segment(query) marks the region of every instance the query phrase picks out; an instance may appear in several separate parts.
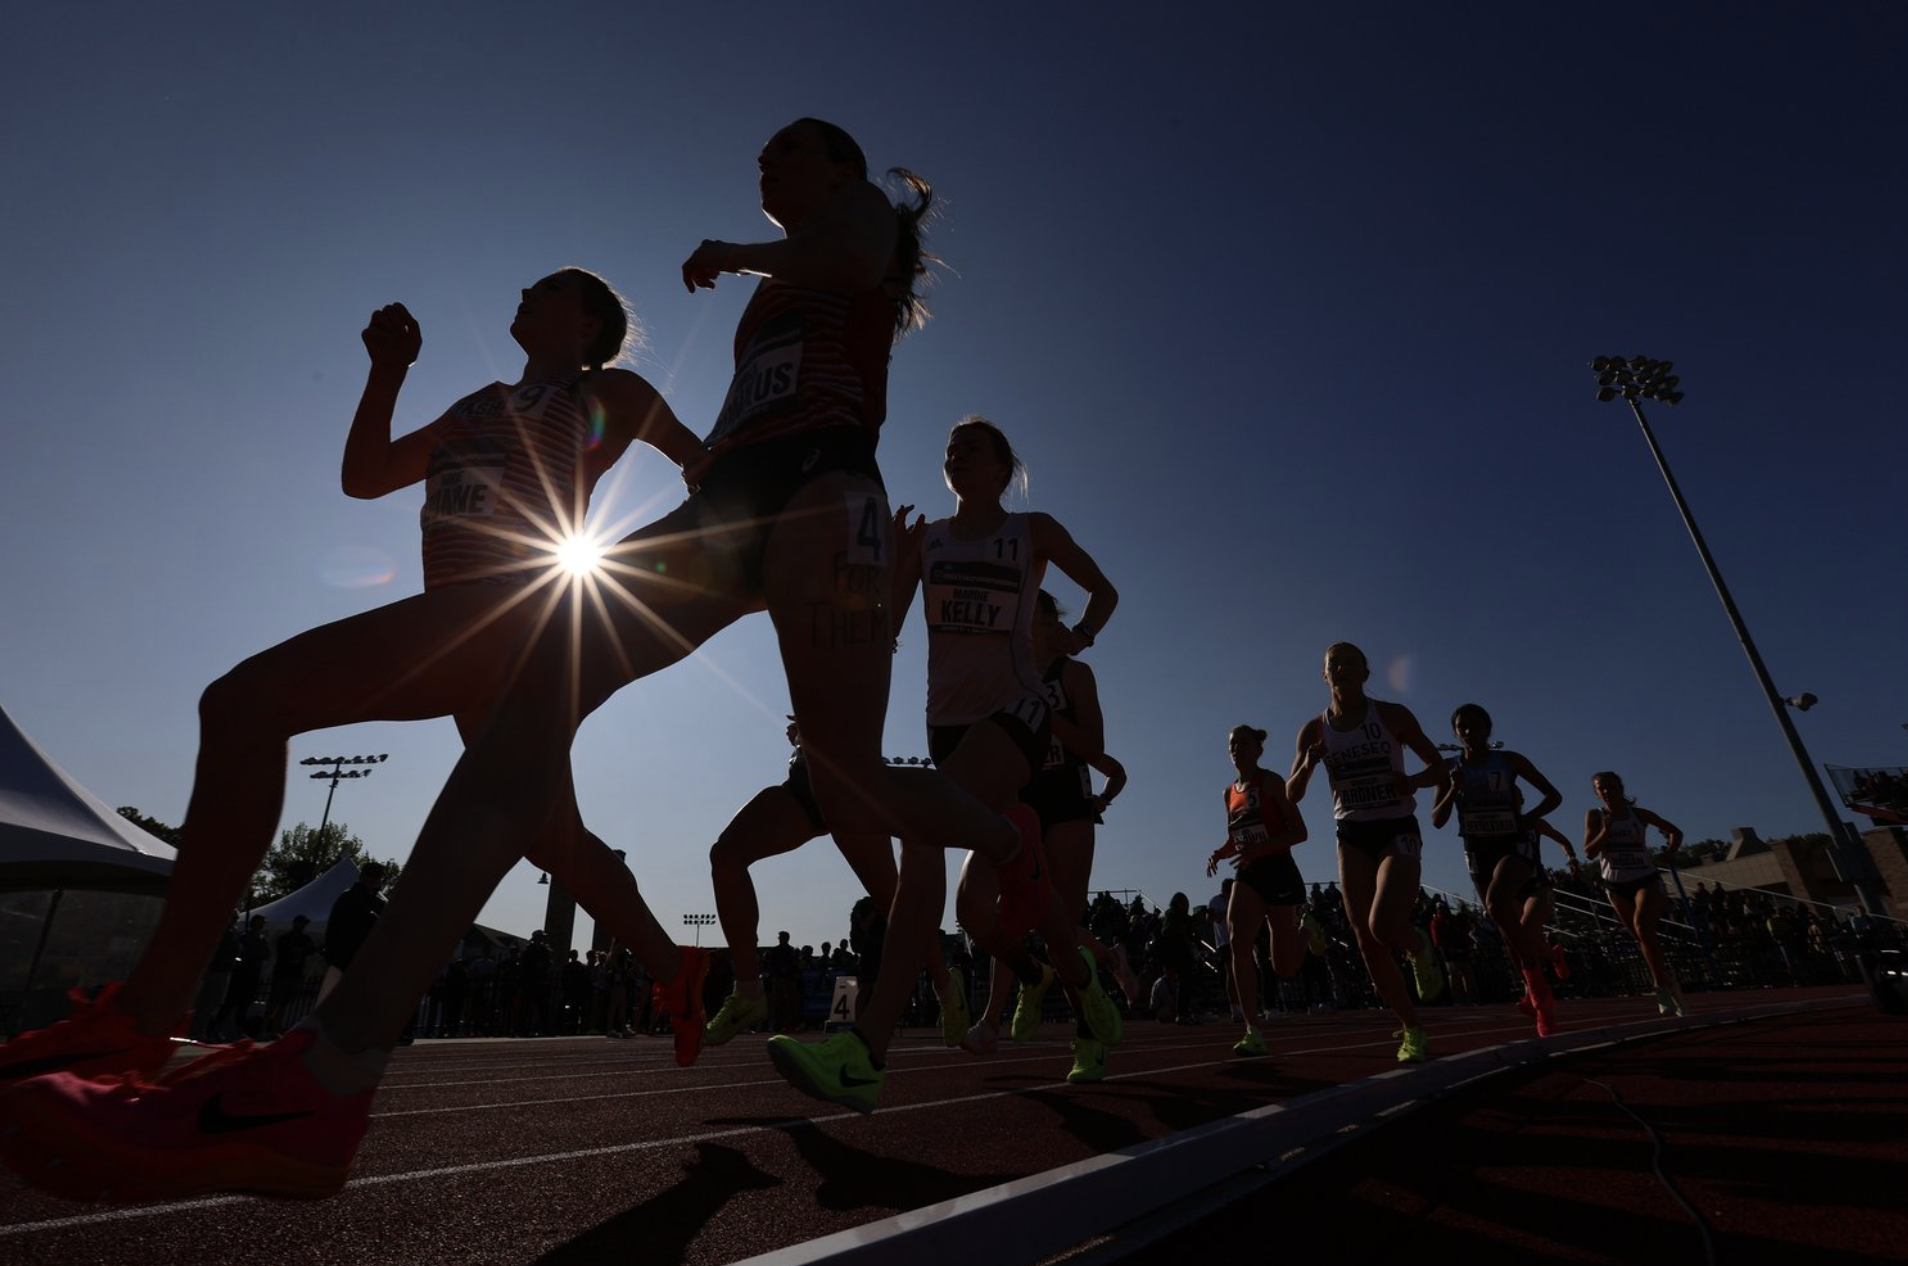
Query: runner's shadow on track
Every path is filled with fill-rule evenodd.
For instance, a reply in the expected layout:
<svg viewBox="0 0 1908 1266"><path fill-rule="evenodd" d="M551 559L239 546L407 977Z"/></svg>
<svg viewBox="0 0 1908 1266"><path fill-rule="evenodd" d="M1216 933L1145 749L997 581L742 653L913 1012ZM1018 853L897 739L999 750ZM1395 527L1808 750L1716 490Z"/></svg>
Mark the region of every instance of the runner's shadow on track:
<svg viewBox="0 0 1908 1266"><path fill-rule="evenodd" d="M1181 1083L1123 1080L1120 1084L1123 1089L1140 1091L1160 1124L1173 1131L1180 1131L1316 1091L1336 1087L1338 1082L1294 1076L1267 1060L1228 1065L1216 1075L1232 1085L1189 1085Z"/></svg>
<svg viewBox="0 0 1908 1266"><path fill-rule="evenodd" d="M1024 1092L1021 1097L1052 1111L1062 1131L1096 1152L1114 1151L1146 1142L1149 1138L1130 1113L1112 1110L1110 1105L1118 1103L1130 1104L1140 1097L1124 1094L1125 1085L1104 1085L1087 1094L1065 1090L1032 1090ZM1106 1102L1108 1107L1095 1106L1095 1100Z"/></svg>
<svg viewBox="0 0 1908 1266"><path fill-rule="evenodd" d="M898 1155L880 1154L852 1146L822 1129L797 1127L785 1131L801 1156L822 1179L815 1196L816 1203L830 1211L851 1212L869 1208L902 1212L996 1186L1022 1176L1019 1172L990 1174L956 1173Z"/></svg>
<svg viewBox="0 0 1908 1266"><path fill-rule="evenodd" d="M696 1144L697 1158L685 1164L683 1180L553 1249L535 1261L534 1266L595 1266L640 1259L646 1266L674 1266L689 1260L689 1249L706 1226L740 1193L782 1186L783 1180L759 1169L741 1151L704 1142Z"/></svg>

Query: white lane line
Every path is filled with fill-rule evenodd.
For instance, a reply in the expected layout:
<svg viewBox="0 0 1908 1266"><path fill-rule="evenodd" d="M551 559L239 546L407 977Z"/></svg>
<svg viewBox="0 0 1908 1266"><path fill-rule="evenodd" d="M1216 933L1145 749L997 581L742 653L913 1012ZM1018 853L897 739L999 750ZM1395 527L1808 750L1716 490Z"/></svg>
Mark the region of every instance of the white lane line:
<svg viewBox="0 0 1908 1266"><path fill-rule="evenodd" d="M651 1097L729 1091L787 1084L779 1077L741 1081L699 1082L694 1085L526 1099L516 1098L493 1102L374 1112L371 1119L443 1115ZM1292 1050L1275 1050L1258 1057L1227 1056L1216 1059L1111 1074L1103 1080L1116 1081L1205 1068L1247 1064L1351 1051L1371 1047L1389 1047L1393 1039L1388 1037ZM953 1066L1004 1068L1019 1064L1048 1064L1053 1056L1031 1049L1026 1055L958 1058L951 1053L932 1064L887 1068L891 1075L937 1071ZM1200 1042L1157 1043L1130 1051L1124 1046L1115 1049L1131 1054L1154 1054L1211 1047L1211 1040ZM1446 1035L1471 1036L1515 1032L1528 1027L1527 1022L1442 1030ZM437 1083L437 1085L482 1085L500 1082ZM1055 1054L1065 1048L1054 1045ZM549 1079L507 1079L516 1081Z"/></svg>
<svg viewBox="0 0 1908 1266"><path fill-rule="evenodd" d="M829 1115L785 1118L782 1122L584 1149L484 1161L351 1179L346 1190L627 1154L839 1122L867 1120L859 1113L842 1112ZM126 1208L0 1226L0 1240L40 1232L103 1225L121 1221L189 1213L256 1201L256 1197L229 1195ZM1045 1085L992 1091L882 1108L877 1115L890 1116L1029 1095L1041 1090L1075 1089L1062 1080ZM1237 1056L1109 1076L1110 1081L1246 1063ZM1283 1052L1262 1057L1270 1060L1336 1052L1389 1043L1387 1039ZM1468 1032L1489 1032L1528 1027L1523 1024L1464 1030ZM1031 1062L1032 1056L1009 1060L989 1059L988 1064ZM1171 1049L1186 1049L1202 1043L1175 1044ZM411 1115L403 1112L377 1115Z"/></svg>

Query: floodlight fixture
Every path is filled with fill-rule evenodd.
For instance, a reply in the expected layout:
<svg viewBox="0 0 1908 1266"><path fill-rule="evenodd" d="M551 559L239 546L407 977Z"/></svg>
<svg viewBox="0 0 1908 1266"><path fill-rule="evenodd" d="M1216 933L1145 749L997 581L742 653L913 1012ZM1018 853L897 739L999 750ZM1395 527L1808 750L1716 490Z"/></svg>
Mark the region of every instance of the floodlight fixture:
<svg viewBox="0 0 1908 1266"><path fill-rule="evenodd" d="M1864 855L1853 855L1842 822L1788 713L1789 706L1801 711L1813 706L1817 698L1806 692L1785 700L1777 692L1740 613L1647 420L1641 401L1646 398L1675 406L1685 397L1667 377L1673 361L1655 362L1641 355L1626 361L1614 357L1601 366L1594 360L1590 367L1600 374L1614 372L1624 385L1621 393L1636 419L1768 703L1774 714L1826 825L1839 872L1850 877L1861 906L1869 914L1883 914L1886 909L1873 882L1873 863ZM1615 393L1608 386L1599 390L1597 399L1607 402Z"/></svg>

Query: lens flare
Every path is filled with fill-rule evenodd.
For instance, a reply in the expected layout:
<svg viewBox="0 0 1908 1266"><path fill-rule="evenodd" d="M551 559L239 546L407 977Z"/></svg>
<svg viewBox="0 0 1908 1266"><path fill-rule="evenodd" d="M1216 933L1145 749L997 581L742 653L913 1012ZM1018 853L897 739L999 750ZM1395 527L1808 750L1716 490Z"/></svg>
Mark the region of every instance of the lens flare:
<svg viewBox="0 0 1908 1266"><path fill-rule="evenodd" d="M371 547L341 547L328 552L320 559L319 572L325 584L342 589L362 589L388 584L394 579L397 569L392 557L384 551Z"/></svg>
<svg viewBox="0 0 1908 1266"><path fill-rule="evenodd" d="M1385 676L1388 686L1393 690L1406 693L1410 688L1414 665L1414 657L1408 654L1396 656L1387 666Z"/></svg>
<svg viewBox="0 0 1908 1266"><path fill-rule="evenodd" d="M565 572L574 577L584 577L594 574L597 570L604 553L602 544L589 535L578 534L567 537L558 544L556 551L557 562Z"/></svg>

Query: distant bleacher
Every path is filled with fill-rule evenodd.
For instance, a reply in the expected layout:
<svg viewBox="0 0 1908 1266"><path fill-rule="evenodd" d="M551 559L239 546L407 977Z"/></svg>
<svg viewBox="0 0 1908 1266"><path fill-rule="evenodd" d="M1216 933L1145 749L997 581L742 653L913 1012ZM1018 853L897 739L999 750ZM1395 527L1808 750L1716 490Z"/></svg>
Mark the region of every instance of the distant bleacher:
<svg viewBox="0 0 1908 1266"><path fill-rule="evenodd" d="M1908 825L1908 769L1896 768L1826 766L1827 770L1845 806L1881 825Z"/></svg>

